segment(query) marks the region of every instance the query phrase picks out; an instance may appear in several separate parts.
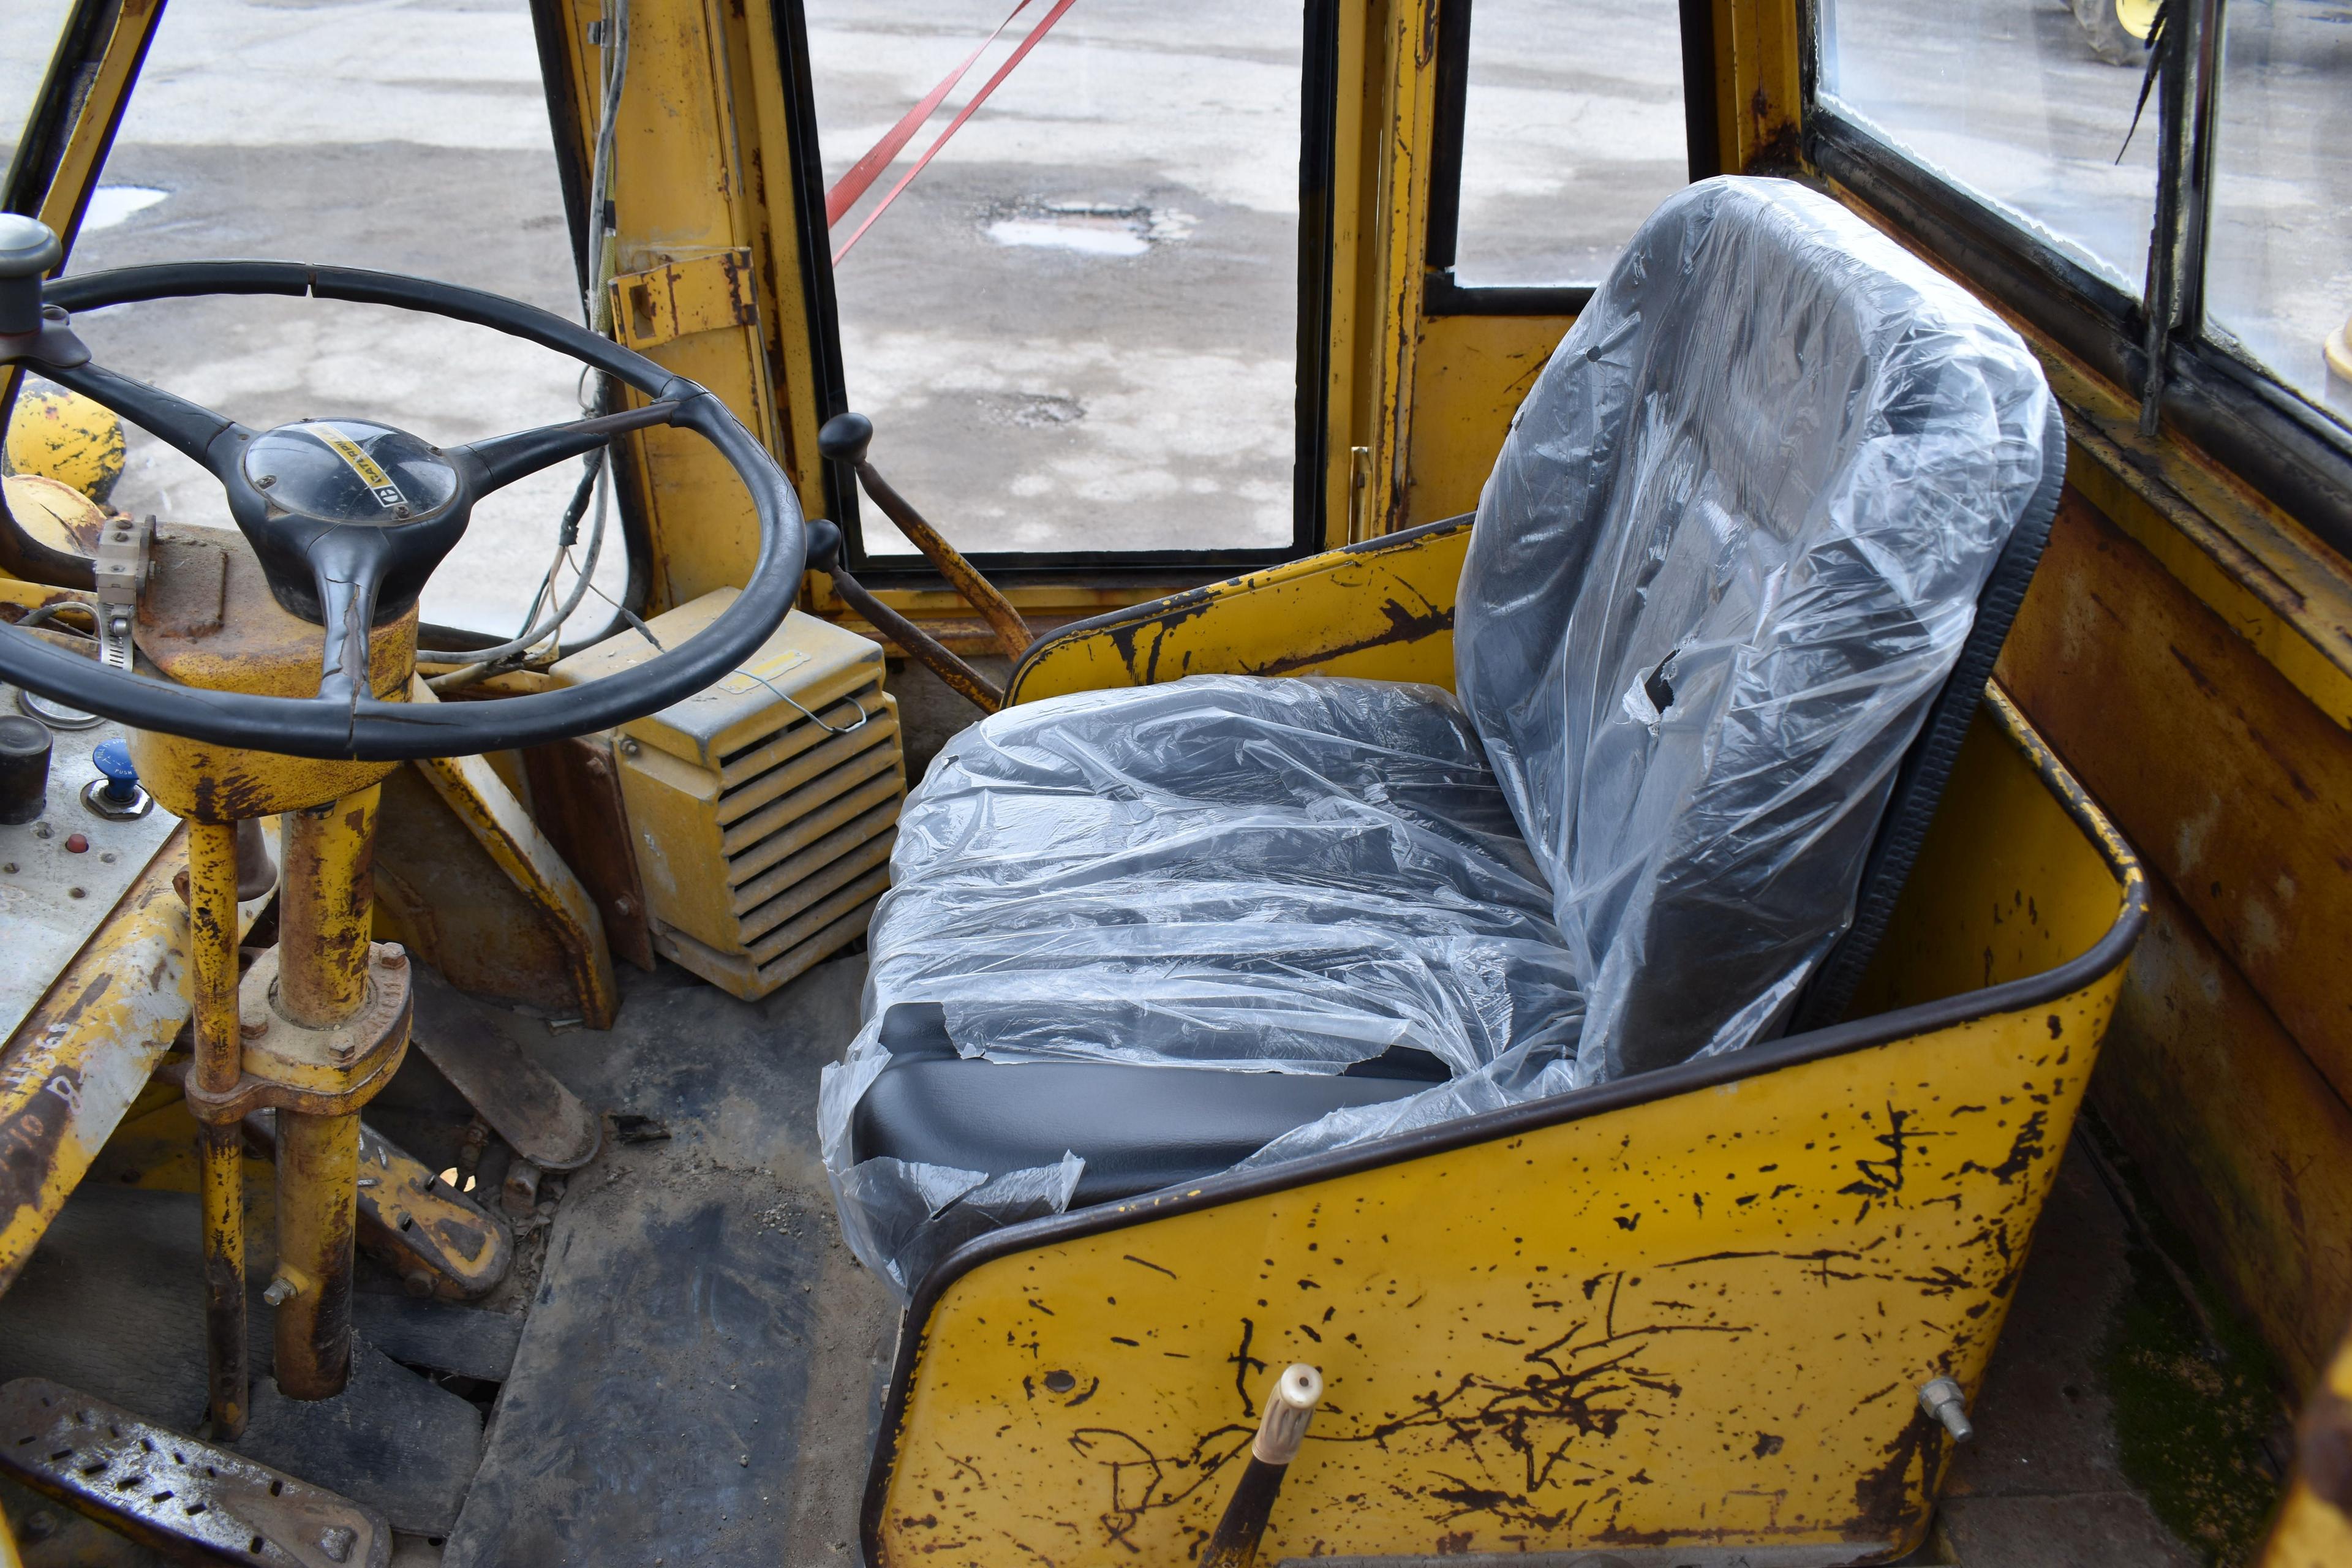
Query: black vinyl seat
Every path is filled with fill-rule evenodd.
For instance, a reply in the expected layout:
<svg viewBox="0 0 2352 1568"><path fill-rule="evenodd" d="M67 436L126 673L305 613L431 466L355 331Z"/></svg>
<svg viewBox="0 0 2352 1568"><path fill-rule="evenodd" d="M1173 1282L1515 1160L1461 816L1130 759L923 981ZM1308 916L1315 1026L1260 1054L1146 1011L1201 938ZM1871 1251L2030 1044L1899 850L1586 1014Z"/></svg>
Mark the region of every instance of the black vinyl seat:
<svg viewBox="0 0 2352 1568"><path fill-rule="evenodd" d="M1213 677L1047 700L999 712L953 740L905 805L890 892L873 922L866 1029L826 1081L825 1154L860 1252L895 1272L914 1228L1013 1173L1062 1171L1025 1189L1031 1209L1091 1203L1670 1064L1839 1017L1885 923L2045 538L2063 478L2063 430L2031 352L1977 302L1827 199L1784 182L1719 178L1675 196L1640 231L1522 405L1481 500L1455 611L1456 690L1342 679Z"/></svg>

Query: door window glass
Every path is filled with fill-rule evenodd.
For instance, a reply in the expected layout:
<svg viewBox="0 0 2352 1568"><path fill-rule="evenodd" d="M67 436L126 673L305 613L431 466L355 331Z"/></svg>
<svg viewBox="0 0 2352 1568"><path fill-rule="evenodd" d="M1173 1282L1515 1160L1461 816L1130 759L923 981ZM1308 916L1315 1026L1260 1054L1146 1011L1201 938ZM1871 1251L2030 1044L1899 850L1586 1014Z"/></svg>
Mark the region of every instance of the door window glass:
<svg viewBox="0 0 2352 1568"><path fill-rule="evenodd" d="M1661 202L1690 179L1678 0L1476 0L1470 19L1454 276L1463 286L1589 284L1603 279L1626 239Z"/></svg>
<svg viewBox="0 0 2352 1568"><path fill-rule="evenodd" d="M576 321L582 310L528 0L398 0L358 6L324 0L170 0L68 264L70 273L189 258L271 257L413 272L509 294ZM87 312L76 324L101 362L261 427L307 416L364 416L447 445L579 416L580 369L572 360L487 330L383 308L303 300L213 298ZM552 559L559 522L581 470L567 461L484 499L464 540L436 574L422 602L426 621L505 637L517 633ZM217 484L184 457L133 429L125 473L110 500L119 510L202 526L231 526ZM615 600L626 590L626 561L615 512L609 512L593 584ZM591 593L564 629L577 642L611 620L610 605Z"/></svg>
<svg viewBox="0 0 2352 1568"><path fill-rule="evenodd" d="M2146 58L2139 42L2153 17L2150 0L1821 0L1821 97L1839 113L1946 178L1984 198L2078 262L2135 297L2142 292L2155 204L2158 133L2154 102L2130 132Z"/></svg>
<svg viewBox="0 0 2352 1568"><path fill-rule="evenodd" d="M2291 386L2352 421L2352 144L2345 132L2352 113L2352 16L2338 0L2231 0L2225 12L2206 277L2206 326Z"/></svg>
<svg viewBox="0 0 2352 1568"><path fill-rule="evenodd" d="M846 405L874 418L873 464L961 550L979 552L1186 552L1287 547L1295 536L1303 11L1260 0L1090 0L1070 8L834 268ZM805 16L825 178L831 187L992 33L1013 0L806 0ZM836 252L1049 11L1036 3L1013 19L831 233ZM869 505L863 512L864 548L877 556L909 555L913 548Z"/></svg>
<svg viewBox="0 0 2352 1568"><path fill-rule="evenodd" d="M4 23L7 43L0 51L0 171L9 168L73 5L71 0L11 0Z"/></svg>

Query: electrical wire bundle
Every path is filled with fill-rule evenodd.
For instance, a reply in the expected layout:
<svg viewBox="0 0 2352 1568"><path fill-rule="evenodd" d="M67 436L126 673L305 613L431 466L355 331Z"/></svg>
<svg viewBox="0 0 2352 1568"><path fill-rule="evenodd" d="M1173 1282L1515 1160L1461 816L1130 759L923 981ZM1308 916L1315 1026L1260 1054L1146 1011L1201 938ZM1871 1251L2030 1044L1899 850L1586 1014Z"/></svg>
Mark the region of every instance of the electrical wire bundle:
<svg viewBox="0 0 2352 1568"><path fill-rule="evenodd" d="M509 640L488 647L457 651L419 651L418 660L460 666L425 682L436 693L464 687L558 651L562 628L592 590L592 581L604 536L610 499L610 447L602 446L583 458L583 472L561 521L556 550L523 619L524 629ZM618 109L625 78L628 46L627 0L604 0L603 15L591 34L600 47L601 88L598 129L594 147L584 251L588 261L583 315L593 331L611 334L611 283L617 270L617 240L610 196ZM608 379L592 367L582 372L580 401L583 416L604 412ZM572 560L583 517L591 518L583 563ZM576 579L560 605L555 604L561 573L569 566ZM616 603L620 616L644 632L643 623Z"/></svg>

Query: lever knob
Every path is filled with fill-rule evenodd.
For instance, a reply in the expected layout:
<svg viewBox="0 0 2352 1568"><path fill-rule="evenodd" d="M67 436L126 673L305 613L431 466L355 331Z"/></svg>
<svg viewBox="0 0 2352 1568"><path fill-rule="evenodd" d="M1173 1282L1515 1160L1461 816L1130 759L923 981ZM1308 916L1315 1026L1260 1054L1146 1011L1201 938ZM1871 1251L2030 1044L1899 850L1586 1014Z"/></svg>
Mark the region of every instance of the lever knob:
<svg viewBox="0 0 2352 1568"><path fill-rule="evenodd" d="M808 519L804 528L806 543L805 559L810 568L831 574L838 564L843 541L838 527L828 519Z"/></svg>
<svg viewBox="0 0 2352 1568"><path fill-rule="evenodd" d="M41 283L44 276L62 259L63 248L56 234L36 219L19 215L0 213L0 334L26 334L41 328Z"/></svg>
<svg viewBox="0 0 2352 1568"><path fill-rule="evenodd" d="M817 436L820 452L826 459L845 461L854 465L864 460L874 433L872 420L858 413L845 413L829 419L821 428Z"/></svg>
<svg viewBox="0 0 2352 1568"><path fill-rule="evenodd" d="M92 752L91 762L105 781L100 791L110 805L123 805L135 802L140 792L139 776L126 743L118 737L100 742Z"/></svg>

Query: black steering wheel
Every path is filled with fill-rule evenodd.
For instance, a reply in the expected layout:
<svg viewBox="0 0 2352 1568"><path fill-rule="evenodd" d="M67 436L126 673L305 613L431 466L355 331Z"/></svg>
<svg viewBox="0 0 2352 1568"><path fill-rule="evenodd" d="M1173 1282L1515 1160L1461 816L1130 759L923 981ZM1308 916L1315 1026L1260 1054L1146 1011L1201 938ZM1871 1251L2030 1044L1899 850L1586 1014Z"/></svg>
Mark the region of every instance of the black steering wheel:
<svg viewBox="0 0 2352 1568"><path fill-rule="evenodd" d="M741 664L775 630L797 595L806 556L803 516L791 484L765 449L714 394L574 323L499 295L408 276L286 262L213 261L140 267L41 283L62 252L55 235L33 219L0 213L0 365L21 364L108 407L186 454L217 479L279 605L325 632L319 695L306 700L188 688L86 659L15 627L0 632L0 676L35 693L146 731L309 758L393 762L528 746L610 727L665 707L710 685ZM627 431L660 424L694 429L719 449L748 489L761 526L761 553L740 595L698 636L634 668L578 687L491 700L433 704L381 700L368 689L368 630L404 616L467 528L474 503L504 485ZM226 294L271 294L389 305L492 328L572 356L652 399L627 412L554 425L444 449L380 422L358 418L308 420L257 433L223 415L97 366L71 329L68 311L161 299Z"/></svg>

